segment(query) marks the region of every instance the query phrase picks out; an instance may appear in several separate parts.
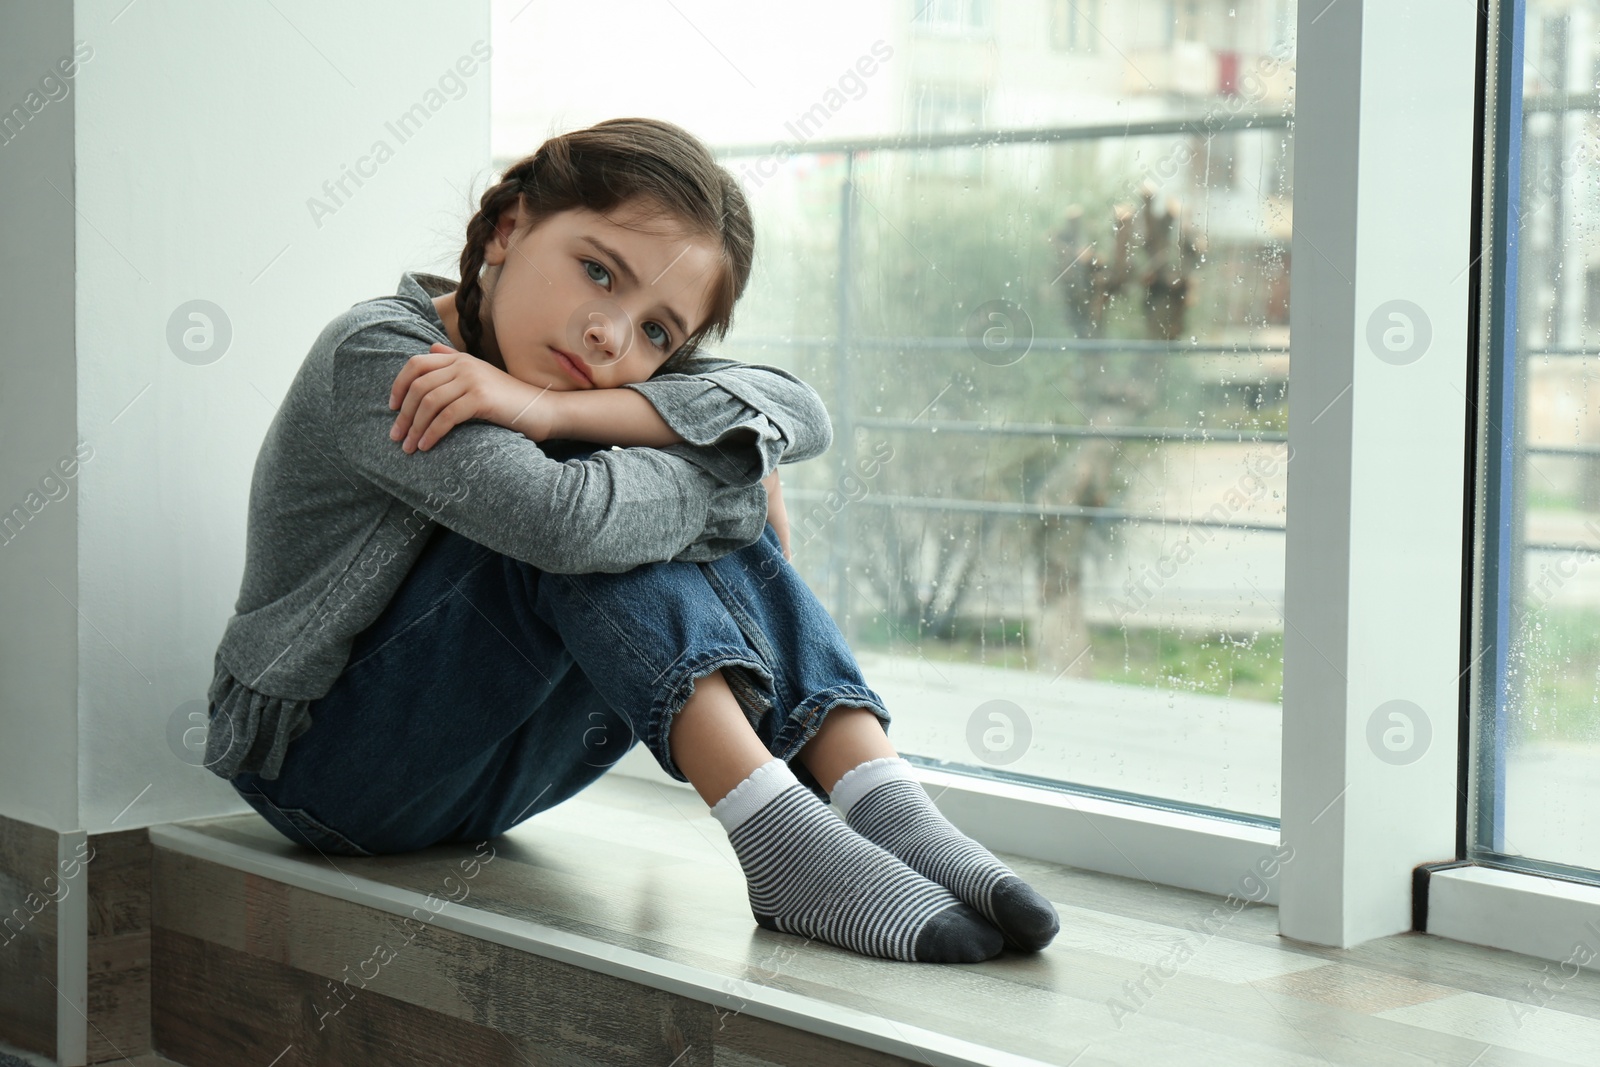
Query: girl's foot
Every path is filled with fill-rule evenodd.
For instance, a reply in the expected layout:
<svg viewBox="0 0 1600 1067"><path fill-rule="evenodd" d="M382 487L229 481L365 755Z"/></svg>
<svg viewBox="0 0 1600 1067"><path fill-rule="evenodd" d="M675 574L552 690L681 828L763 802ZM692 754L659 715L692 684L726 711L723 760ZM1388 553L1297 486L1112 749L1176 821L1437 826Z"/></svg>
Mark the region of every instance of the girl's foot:
<svg viewBox="0 0 1600 1067"><path fill-rule="evenodd" d="M949 823L910 773L910 764L901 757L885 757L864 762L842 776L829 795L844 813L847 823L865 838L894 854L916 871L950 890L994 923L1013 946L1032 953L1045 947L1059 931L1059 917L1050 903L988 851Z"/></svg>
<svg viewBox="0 0 1600 1067"><path fill-rule="evenodd" d="M761 928L818 939L871 956L908 961L956 963L977 962L998 955L1004 944L1001 934L967 904L852 830L795 777L785 761L775 758L756 769L710 809L723 825L746 874L753 915Z"/></svg>

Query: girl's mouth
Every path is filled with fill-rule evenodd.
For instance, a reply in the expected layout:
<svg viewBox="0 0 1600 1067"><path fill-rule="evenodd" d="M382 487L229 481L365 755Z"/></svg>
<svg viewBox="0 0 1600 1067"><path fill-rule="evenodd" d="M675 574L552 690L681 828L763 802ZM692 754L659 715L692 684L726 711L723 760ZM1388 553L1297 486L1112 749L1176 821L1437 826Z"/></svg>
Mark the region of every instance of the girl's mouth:
<svg viewBox="0 0 1600 1067"><path fill-rule="evenodd" d="M554 354L558 362L567 373L582 385L593 388L595 383L582 368L576 359L572 358L562 351L552 347L551 350Z"/></svg>

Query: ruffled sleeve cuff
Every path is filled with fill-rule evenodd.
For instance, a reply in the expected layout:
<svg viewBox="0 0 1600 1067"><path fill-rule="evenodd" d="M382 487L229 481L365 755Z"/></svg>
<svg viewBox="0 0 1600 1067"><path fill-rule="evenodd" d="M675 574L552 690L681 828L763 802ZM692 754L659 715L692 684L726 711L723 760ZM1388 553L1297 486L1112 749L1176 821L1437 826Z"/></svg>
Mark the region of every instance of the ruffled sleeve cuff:
<svg viewBox="0 0 1600 1067"><path fill-rule="evenodd" d="M832 443L832 428L828 412L816 390L790 372L767 364L751 364L697 352L687 357L672 356L652 378L624 386L645 396L675 433L684 440L684 454L729 485L746 485L770 475L781 462L793 463L820 456Z"/></svg>
<svg viewBox="0 0 1600 1067"><path fill-rule="evenodd" d="M779 426L767 415L714 382L703 378L678 375L667 375L623 386L644 395L684 443L666 446L666 450L681 455L730 486L746 486L759 481L775 469L784 456L787 443Z"/></svg>
<svg viewBox="0 0 1600 1067"><path fill-rule="evenodd" d="M207 735L205 767L223 779L231 779L240 773L251 772L268 781L279 776L288 745L310 729L309 701L272 697L256 692L238 681L221 662L219 654L207 696L213 710Z"/></svg>
<svg viewBox="0 0 1600 1067"><path fill-rule="evenodd" d="M700 538L675 556L675 560L690 562L710 562L756 542L763 535L767 522L768 493L759 481L745 486L724 486L713 491L708 506L706 525Z"/></svg>

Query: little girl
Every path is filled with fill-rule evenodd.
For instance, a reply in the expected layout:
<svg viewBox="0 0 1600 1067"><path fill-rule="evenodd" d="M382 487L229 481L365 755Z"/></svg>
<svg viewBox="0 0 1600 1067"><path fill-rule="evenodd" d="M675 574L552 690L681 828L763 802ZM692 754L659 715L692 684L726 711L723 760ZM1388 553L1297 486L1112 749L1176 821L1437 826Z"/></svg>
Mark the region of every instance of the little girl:
<svg viewBox="0 0 1600 1067"><path fill-rule="evenodd" d="M701 339L724 337L751 270L755 233L737 182L688 131L653 119L615 119L548 140L486 192L468 226L458 282L406 272L395 295L357 303L320 333L268 430L252 477L245 576L215 660L206 763L287 838L325 852L363 857L495 836L583 790L641 738L668 776L692 783L727 832L744 871L756 923L881 958L976 963L1011 946L1037 952L1056 935L1059 919L1048 901L940 814L886 737L890 720L826 611L790 564L776 466L824 453L832 430L818 394L788 371L698 353Z"/></svg>

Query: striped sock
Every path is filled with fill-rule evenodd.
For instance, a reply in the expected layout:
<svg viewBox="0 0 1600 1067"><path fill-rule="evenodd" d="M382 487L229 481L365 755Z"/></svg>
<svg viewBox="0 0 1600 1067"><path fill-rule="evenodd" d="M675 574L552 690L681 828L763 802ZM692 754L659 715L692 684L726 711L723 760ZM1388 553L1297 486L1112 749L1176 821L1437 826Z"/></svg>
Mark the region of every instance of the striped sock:
<svg viewBox="0 0 1600 1067"><path fill-rule="evenodd" d="M950 824L911 774L910 764L899 756L868 760L844 774L829 795L840 808L848 824L864 837L897 856L917 872L949 889L989 919L1016 948L1032 952L1044 948L1059 931L1059 919L1051 904L987 850Z"/></svg>
<svg viewBox="0 0 1600 1067"><path fill-rule="evenodd" d="M817 939L867 955L906 961L961 963L988 960L1003 949L1003 938L987 921L947 890L918 874L886 851L859 836L797 779L786 762L776 757L754 771L710 809L725 828L747 878L751 909L759 927Z"/></svg>

